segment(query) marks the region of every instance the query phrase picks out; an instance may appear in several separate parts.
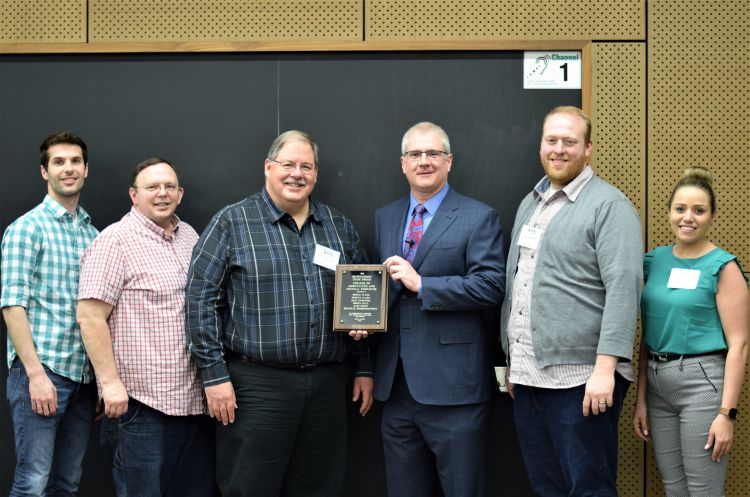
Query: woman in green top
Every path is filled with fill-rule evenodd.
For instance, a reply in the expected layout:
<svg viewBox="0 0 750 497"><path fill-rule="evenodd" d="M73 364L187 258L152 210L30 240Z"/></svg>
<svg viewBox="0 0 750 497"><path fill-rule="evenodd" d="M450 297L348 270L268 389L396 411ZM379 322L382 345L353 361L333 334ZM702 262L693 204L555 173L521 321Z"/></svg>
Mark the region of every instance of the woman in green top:
<svg viewBox="0 0 750 497"><path fill-rule="evenodd" d="M644 276L646 280L641 305L643 336L641 347L634 426L637 436L647 442L651 439L667 496L722 496L728 456L733 440L737 405L744 376L747 353L749 296L746 281L736 257L713 244L707 237L708 230L716 215L716 204L710 172L701 166L685 170L675 186L669 201L668 218L676 240L673 245L656 248L644 257Z"/></svg>

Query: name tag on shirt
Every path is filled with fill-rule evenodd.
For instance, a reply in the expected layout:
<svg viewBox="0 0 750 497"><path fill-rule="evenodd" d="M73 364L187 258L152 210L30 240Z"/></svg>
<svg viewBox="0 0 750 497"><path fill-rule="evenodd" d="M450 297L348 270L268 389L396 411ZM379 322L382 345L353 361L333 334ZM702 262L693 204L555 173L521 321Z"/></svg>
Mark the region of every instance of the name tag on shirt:
<svg viewBox="0 0 750 497"><path fill-rule="evenodd" d="M318 244L316 244L313 263L331 270L335 271L340 259L340 252Z"/></svg>
<svg viewBox="0 0 750 497"><path fill-rule="evenodd" d="M677 268L673 268L670 275L667 285L668 288L683 289L696 289L700 275L700 270L696 270Z"/></svg>
<svg viewBox="0 0 750 497"><path fill-rule="evenodd" d="M526 224L522 226L520 235L517 243L519 246L534 250L537 249L541 239L543 233L543 229L537 228Z"/></svg>

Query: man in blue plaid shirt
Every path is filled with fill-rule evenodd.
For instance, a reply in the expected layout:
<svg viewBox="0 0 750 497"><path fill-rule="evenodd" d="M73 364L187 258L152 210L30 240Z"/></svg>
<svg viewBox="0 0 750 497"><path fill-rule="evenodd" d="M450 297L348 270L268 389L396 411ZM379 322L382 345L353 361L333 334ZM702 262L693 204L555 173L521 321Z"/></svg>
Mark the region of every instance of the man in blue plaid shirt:
<svg viewBox="0 0 750 497"><path fill-rule="evenodd" d="M294 130L280 134L272 143L263 166L266 180L263 190L220 210L207 226L193 252L186 294L186 309L189 349L203 379L209 415L217 419L216 443L217 481L222 495L264 497L292 496L335 497L343 496L346 473L346 387L349 376L348 356L354 347L347 334L332 331L333 297L336 265L366 263L366 256L353 223L337 210L311 197L318 175L318 146L308 134ZM372 362L364 346L357 353L352 400L362 399L358 412L365 416L372 404Z"/></svg>
<svg viewBox="0 0 750 497"><path fill-rule="evenodd" d="M7 393L15 435L16 468L10 496L73 496L77 490L95 408L96 396L92 370L84 349L76 319L76 309L80 256L98 234L85 210L77 204L88 172L87 147L81 138L69 132L59 132L47 137L40 147L41 175L47 183L47 194L41 204L19 218L8 227L2 239L2 255L0 307L8 329L8 366Z"/></svg>

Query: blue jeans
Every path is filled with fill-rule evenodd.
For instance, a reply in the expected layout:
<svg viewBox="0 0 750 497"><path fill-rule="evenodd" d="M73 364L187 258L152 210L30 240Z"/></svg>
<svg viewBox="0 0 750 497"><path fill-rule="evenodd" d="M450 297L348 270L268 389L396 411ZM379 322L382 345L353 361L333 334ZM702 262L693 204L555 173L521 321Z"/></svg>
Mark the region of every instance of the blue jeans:
<svg viewBox="0 0 750 497"><path fill-rule="evenodd" d="M114 485L118 497L160 497L168 494L183 497L209 497L213 495L215 463L214 428L212 421L208 416L170 416L130 398L127 413L116 419L104 419L102 423L101 443L105 452L112 459Z"/></svg>
<svg viewBox="0 0 750 497"><path fill-rule="evenodd" d="M30 404L29 379L20 360L16 358L10 368L7 383L7 393L15 436L16 467L10 497L37 496L55 497L60 496L72 496L76 494L82 471L82 463L87 447L96 404L96 390L93 384L82 384L56 374L44 367L48 377L56 388L58 405L55 416L45 417L33 412Z"/></svg>
<svg viewBox="0 0 750 497"><path fill-rule="evenodd" d="M566 389L549 389L515 385L514 418L521 450L530 483L535 493L542 497L617 497L616 477L618 454L618 422L623 400L630 383L616 372L613 405L604 414L583 416L582 409L585 385Z"/></svg>

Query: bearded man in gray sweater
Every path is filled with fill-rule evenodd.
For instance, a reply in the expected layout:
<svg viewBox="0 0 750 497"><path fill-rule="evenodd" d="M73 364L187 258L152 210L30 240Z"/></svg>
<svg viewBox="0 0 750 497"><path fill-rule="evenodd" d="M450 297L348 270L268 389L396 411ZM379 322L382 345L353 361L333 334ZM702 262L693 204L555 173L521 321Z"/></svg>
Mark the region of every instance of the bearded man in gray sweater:
<svg viewBox="0 0 750 497"><path fill-rule="evenodd" d="M589 118L577 107L556 107L545 117L539 155L546 175L520 204L514 224L506 275L506 293L501 316L501 341L508 360L507 383L514 400L514 418L524 461L532 488L541 497L580 496L616 497L618 419L625 394L634 377L631 361L642 278L642 236L639 215L623 193L595 175L589 163L592 147Z"/></svg>

